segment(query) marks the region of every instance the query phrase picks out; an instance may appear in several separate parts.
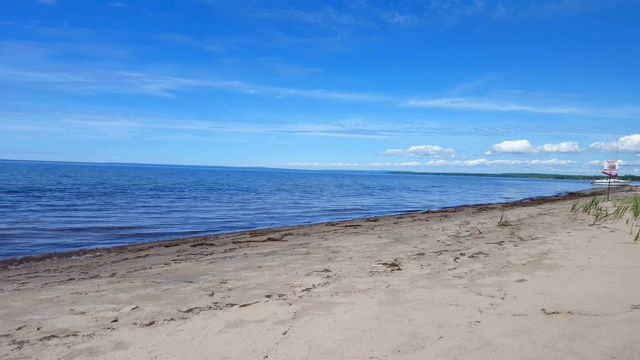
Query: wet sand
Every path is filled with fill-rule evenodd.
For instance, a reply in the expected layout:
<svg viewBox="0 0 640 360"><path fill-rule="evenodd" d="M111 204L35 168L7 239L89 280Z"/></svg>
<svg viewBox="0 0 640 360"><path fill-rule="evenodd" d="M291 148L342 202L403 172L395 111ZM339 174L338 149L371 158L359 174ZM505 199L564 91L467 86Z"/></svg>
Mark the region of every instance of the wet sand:
<svg viewBox="0 0 640 360"><path fill-rule="evenodd" d="M0 358L17 359L499 359L640 359L640 243L634 243L626 221L593 223L593 216L570 210L575 200L589 201L594 191L506 204L484 205L350 221L256 231L0 261ZM638 190L626 187L612 196L633 196Z"/></svg>

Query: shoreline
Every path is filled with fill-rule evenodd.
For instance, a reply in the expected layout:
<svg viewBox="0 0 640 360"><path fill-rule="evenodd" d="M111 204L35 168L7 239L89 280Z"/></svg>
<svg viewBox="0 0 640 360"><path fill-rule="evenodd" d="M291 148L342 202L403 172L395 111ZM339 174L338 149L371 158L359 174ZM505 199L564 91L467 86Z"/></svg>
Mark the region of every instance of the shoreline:
<svg viewBox="0 0 640 360"><path fill-rule="evenodd" d="M200 237L93 250L30 260L0 269L0 358L15 359L156 359L205 358L228 359L405 359L428 358L461 359L498 358L521 359L634 359L640 356L636 333L640 319L640 244L635 244L625 221L606 221L593 224L593 215L570 211L576 199L586 204L591 196L606 194L606 189L591 190L501 204L471 205L440 210ZM639 195L640 188L617 189L614 198ZM499 225L503 215L509 224Z"/></svg>
<svg viewBox="0 0 640 360"><path fill-rule="evenodd" d="M0 258L0 270L31 263L37 263L43 261L48 261L54 259L67 259L76 257L97 256L107 253L112 253L125 252L131 250L135 250L141 246L145 247L165 246L165 243L172 242L196 241L200 239L236 234L240 235L263 231L272 231L284 229L320 225L327 223L325 222L309 224L301 225L292 225L269 228L239 231L183 238L168 239L114 246L99 247L66 251L39 254L5 258ZM452 209L492 206L516 206L522 204L527 204L552 201L557 201L565 199L577 199L590 196L596 196L606 194L606 188L594 188L585 190L548 196L533 197L507 202L455 206L451 207L445 207L435 210L415 211L399 214L375 216L370 218L383 218L415 213L431 213L444 211L448 211ZM368 218L356 218L332 222L339 223L354 221L365 220ZM625 190L622 188L620 189L614 189L612 193Z"/></svg>

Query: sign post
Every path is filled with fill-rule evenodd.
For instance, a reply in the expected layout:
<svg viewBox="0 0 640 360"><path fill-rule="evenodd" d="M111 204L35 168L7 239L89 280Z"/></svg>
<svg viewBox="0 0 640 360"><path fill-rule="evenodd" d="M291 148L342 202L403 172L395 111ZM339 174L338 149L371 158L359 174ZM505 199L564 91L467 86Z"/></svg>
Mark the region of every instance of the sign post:
<svg viewBox="0 0 640 360"><path fill-rule="evenodd" d="M618 174L618 160L605 160L603 173L608 176L608 184L607 201L609 200L610 194L611 183L612 179L617 178Z"/></svg>

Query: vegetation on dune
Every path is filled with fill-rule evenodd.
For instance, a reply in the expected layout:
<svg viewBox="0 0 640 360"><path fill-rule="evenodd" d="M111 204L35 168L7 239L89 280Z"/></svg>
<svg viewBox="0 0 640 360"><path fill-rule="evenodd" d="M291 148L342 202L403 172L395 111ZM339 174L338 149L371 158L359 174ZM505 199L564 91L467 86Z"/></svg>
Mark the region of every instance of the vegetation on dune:
<svg viewBox="0 0 640 360"><path fill-rule="evenodd" d="M640 195L635 195L632 197L617 198L608 204L596 197L583 204L581 204L578 199L573 205L571 209L572 212L582 212L594 216L594 224L599 221L609 219L613 221L617 221L626 217L626 224L630 226L630 234L633 235L636 224L640 215ZM640 239L640 230L639 228L634 237L634 242L638 242ZM611 211L610 207L606 205L613 205L613 210Z"/></svg>

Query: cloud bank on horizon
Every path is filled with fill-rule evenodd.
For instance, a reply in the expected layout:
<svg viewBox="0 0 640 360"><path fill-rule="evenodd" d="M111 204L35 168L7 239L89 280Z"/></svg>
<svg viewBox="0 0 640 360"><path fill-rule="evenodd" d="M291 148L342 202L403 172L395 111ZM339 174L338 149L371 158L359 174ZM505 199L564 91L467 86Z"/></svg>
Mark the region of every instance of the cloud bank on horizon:
<svg viewBox="0 0 640 360"><path fill-rule="evenodd" d="M0 25L0 159L153 163L237 166L260 166L317 169L400 169L413 171L599 173L604 160L617 157L629 165L640 164L639 85L637 70L640 4L630 0L614 0L606 2L551 0L532 2L458 0L379 3L375 1L293 2L192 0L188 1L122 1L32 0L1 6ZM640 167L629 166L626 171L640 173Z"/></svg>

